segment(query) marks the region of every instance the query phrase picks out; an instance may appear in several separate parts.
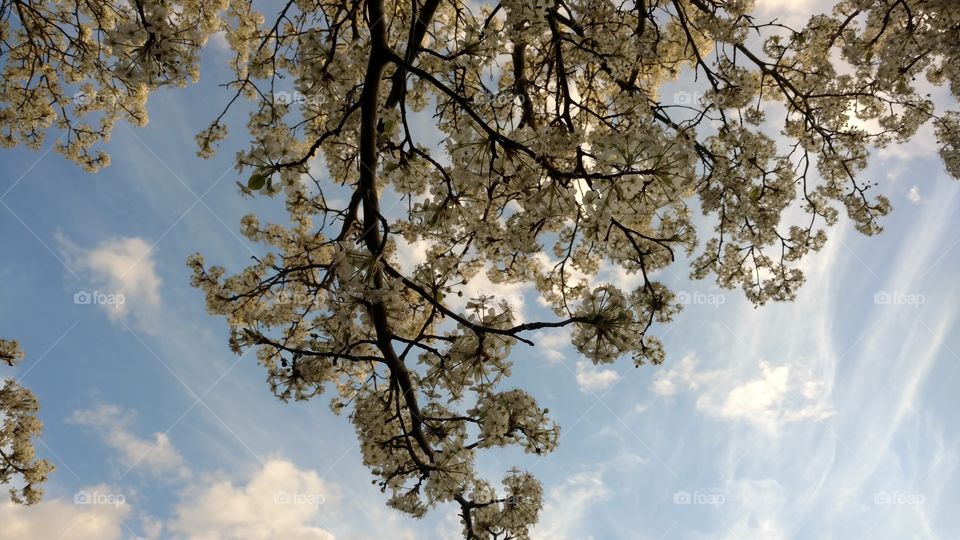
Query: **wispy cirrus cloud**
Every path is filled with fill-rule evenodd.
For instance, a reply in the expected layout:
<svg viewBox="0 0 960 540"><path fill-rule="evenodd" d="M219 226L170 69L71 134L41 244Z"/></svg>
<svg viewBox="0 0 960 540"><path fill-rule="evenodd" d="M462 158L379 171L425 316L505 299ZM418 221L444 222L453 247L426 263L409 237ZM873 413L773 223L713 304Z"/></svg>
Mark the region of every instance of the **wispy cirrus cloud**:
<svg viewBox="0 0 960 540"><path fill-rule="evenodd" d="M154 433L151 438L142 437L136 434L136 415L131 411L126 411L115 405L103 404L92 408L75 411L69 419L72 423L92 428L98 433L106 445L117 452L121 464L127 471L135 469L143 470L157 478L185 478L191 476L180 453L173 445L166 433L158 432Z"/></svg>

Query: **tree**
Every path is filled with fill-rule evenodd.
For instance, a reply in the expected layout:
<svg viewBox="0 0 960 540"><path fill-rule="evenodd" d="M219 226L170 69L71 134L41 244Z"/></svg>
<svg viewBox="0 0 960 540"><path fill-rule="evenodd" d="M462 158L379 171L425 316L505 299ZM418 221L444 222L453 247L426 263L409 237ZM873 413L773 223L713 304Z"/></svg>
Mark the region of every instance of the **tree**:
<svg viewBox="0 0 960 540"><path fill-rule="evenodd" d="M53 468L51 464L45 460L37 459L32 439L39 436L42 430L42 424L36 416L38 408L37 400L29 390L20 386L15 380L5 379L0 390L0 414L2 421L0 428L0 484L9 484L14 479L18 479L23 486L10 488L11 499L17 504L33 504L39 501L42 495L41 485ZM11 367L21 360L23 355L17 342L0 339L0 359Z"/></svg>
<svg viewBox="0 0 960 540"><path fill-rule="evenodd" d="M681 309L674 294L654 273L674 263L688 264L693 278L715 276L721 287L740 287L754 303L791 300L803 281L800 260L823 246L842 209L863 234L876 234L891 205L862 178L871 149L909 140L924 123L933 122L947 171L960 178L960 113L940 110L918 89L917 76L960 95L960 20L951 0L842 0L829 15L816 15L800 28L755 18L750 1L640 0L632 3L586 0L488 3L365 0L314 2L290 0L270 22L247 1L231 1L217 21L212 8L189 2L139 2L124 11L122 47L103 52L118 63L94 62L64 84L91 79L115 89L133 72L144 93L197 62L194 48L221 27L233 52L234 98L198 139L201 155L209 156L226 133L225 112L243 97L250 101L250 147L236 156L237 169L250 175L244 191L284 197L293 225L262 224L252 215L243 219L242 233L274 250L234 276L194 255L188 262L212 312L228 319L233 351L255 348L272 389L281 399L308 399L333 386L333 410L348 412L360 439L362 456L393 507L416 517L445 501L458 505L466 538L525 538L542 505L540 484L527 472L509 470L499 489L472 469L476 451L513 444L540 455L556 447L559 429L526 391L506 388L512 347L538 329L570 327L574 348L597 364L631 355L636 365L664 362L664 348L652 333ZM469 299L461 310L454 298L481 271L495 283L532 283L556 314L551 320L520 322L510 304L488 295ZM587 284L604 260L643 278L634 291ZM396 251L416 241L428 245L426 260L407 273L397 262ZM417 125L431 114L441 147L427 146ZM684 100L664 98L681 77L696 78ZM402 199L408 208L396 215L380 207L386 191ZM178 41L190 21L203 21L195 38ZM96 25L91 35L110 35L111 30ZM91 167L84 151L71 157ZM312 175L311 164L321 164L325 174ZM39 32L19 32L21 41Z"/></svg>
<svg viewBox="0 0 960 540"><path fill-rule="evenodd" d="M150 92L164 85L182 86L198 77L198 53L209 36L221 26L219 13L227 3L222 1L159 2L155 1L68 1L0 0L0 56L3 62L0 85L0 140L6 147L23 144L36 149L42 146L47 129L53 126L62 133L55 144L56 150L91 172L109 164L109 155L91 149L95 144L107 141L117 120L125 120L139 127L147 124L146 100Z"/></svg>

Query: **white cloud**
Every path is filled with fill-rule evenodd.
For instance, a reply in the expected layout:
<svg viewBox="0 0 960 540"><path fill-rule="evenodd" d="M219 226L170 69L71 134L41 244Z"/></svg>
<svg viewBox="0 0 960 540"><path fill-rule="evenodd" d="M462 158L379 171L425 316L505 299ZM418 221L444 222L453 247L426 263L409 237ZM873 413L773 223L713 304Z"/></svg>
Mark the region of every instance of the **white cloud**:
<svg viewBox="0 0 960 540"><path fill-rule="evenodd" d="M688 355L674 366L659 373L653 382L653 391L660 396L676 395L683 391L696 395L696 408L711 416L745 421L772 432L777 430L782 424L804 420L825 418L833 414L826 400L825 384L800 368L799 362L775 366L765 361L760 361L757 366L759 373L755 370L744 380L744 371L737 372L731 369L699 370L696 357Z"/></svg>
<svg viewBox="0 0 960 540"><path fill-rule="evenodd" d="M764 414L781 404L787 391L787 382L790 370L788 366L771 367L767 362L760 362L761 374L759 378L744 383L730 390L721 410L722 414L727 417L751 417Z"/></svg>
<svg viewBox="0 0 960 540"><path fill-rule="evenodd" d="M226 37L226 33L223 31L217 32L210 35L208 42L214 50L224 53L230 53L232 50L230 45Z"/></svg>
<svg viewBox="0 0 960 540"><path fill-rule="evenodd" d="M907 193L907 199L911 202L915 204L919 204L921 200L921 197L919 192L919 188L916 186L912 186Z"/></svg>
<svg viewBox="0 0 960 540"><path fill-rule="evenodd" d="M339 492L332 485L323 481L315 471L298 469L292 462L272 458L256 470L246 483L238 484L226 478L207 475L182 490L171 518L164 521L148 515L139 516L141 534L147 538L172 538L188 540L271 540L277 538L293 540L335 540L335 535L326 529L321 520L339 520ZM99 540L115 540L133 536L128 522L136 506L119 488L99 485L83 487L71 500L55 498L27 507L5 502L0 505L0 540L44 539ZM380 524L390 524L396 527L396 538L414 538L398 522L375 509L372 513ZM347 523L347 528L354 528L354 523Z"/></svg>
<svg viewBox="0 0 960 540"><path fill-rule="evenodd" d="M538 523L533 529L531 537L535 540L550 540L581 539L588 538L581 529L590 529L588 518L591 507L609 498L613 494L602 478L602 470L580 473L571 477L563 484L549 491Z"/></svg>
<svg viewBox="0 0 960 540"><path fill-rule="evenodd" d="M152 246L146 240L136 237L121 237L108 240L91 249L76 246L63 236L58 236L60 250L69 266L88 281L83 288L75 292L75 303L98 304L112 321L121 321L132 316L140 328L150 331L161 302L160 290L162 283L156 272Z"/></svg>
<svg viewBox="0 0 960 540"><path fill-rule="evenodd" d="M160 478L185 478L189 476L189 471L184 464L182 456L173 445L165 433L154 433L152 439L139 437L131 429L135 423L135 415L116 406L104 404L90 409L75 411L70 418L72 422L95 429L102 438L106 445L119 453L121 463L125 468L142 470Z"/></svg>
<svg viewBox="0 0 960 540"><path fill-rule="evenodd" d="M484 267L465 284L454 289L462 294L454 292L447 296L448 306L454 310L462 313L468 301L482 295L494 297L496 304L505 301L513 308L514 317L517 323L525 322L525 293L532 291L532 286L527 283L493 283L487 273L490 267ZM408 274L412 273L417 265L426 262L429 250L433 244L426 240L417 240L412 243L407 243L401 236L393 236L397 244L396 251L396 260L400 270Z"/></svg>
<svg viewBox="0 0 960 540"><path fill-rule="evenodd" d="M644 283L642 273L638 271L630 273L618 264L610 262L609 260L603 259L600 264L596 274L588 278L591 288L595 288L607 284L611 284L624 291L631 292L640 287Z"/></svg>
<svg viewBox="0 0 960 540"><path fill-rule="evenodd" d="M333 540L335 536L323 526L321 519L331 517L336 514L326 509L338 503L338 491L322 480L315 471L299 469L289 461L273 459L265 463L244 486L225 479L210 479L187 490L175 510L175 516L168 525L169 530L191 540L211 540L221 538L240 540L270 540L277 538L296 540Z"/></svg>
<svg viewBox="0 0 960 540"><path fill-rule="evenodd" d="M505 301L512 307L515 323L522 323L526 321L525 304L525 293L532 291L532 287L525 283L492 283L487 274L487 270L483 269L479 272L463 286L458 287L463 296L450 295L450 306L462 312L465 308L466 303L471 299L482 295L494 297L495 301L498 305L501 301Z"/></svg>
<svg viewBox="0 0 960 540"><path fill-rule="evenodd" d="M698 371L698 359L692 354L688 354L669 368L658 371L653 383L654 390L659 395L673 395L677 393L679 386L689 391L696 391L703 385L711 386L714 381L720 378L721 371Z"/></svg>
<svg viewBox="0 0 960 540"><path fill-rule="evenodd" d="M754 11L759 15L765 17L777 17L779 21L795 26L805 24L810 16L817 13L829 13L834 3L827 0L757 0Z"/></svg>
<svg viewBox="0 0 960 540"><path fill-rule="evenodd" d="M616 382L620 377L618 373L612 369L600 368L585 360L579 360L576 365L576 380L581 390L585 392L593 392L606 389Z"/></svg>
<svg viewBox="0 0 960 540"><path fill-rule="evenodd" d="M657 395L666 396L674 395L677 392L676 385L671 379L663 377L658 377L654 382L653 387L654 391Z"/></svg>
<svg viewBox="0 0 960 540"><path fill-rule="evenodd" d="M765 540L778 540L788 538L783 516L783 511L787 498L783 487L775 480L771 478L763 479L738 479L733 481L729 487L729 503L736 508L728 510L728 514L734 514L732 521L728 526L724 539L761 538Z"/></svg>
<svg viewBox="0 0 960 540"><path fill-rule="evenodd" d="M555 364L561 361L565 357L564 350L571 346L571 333L572 331L570 327L562 327L554 329L537 331L532 338L536 345L538 353L543 355L551 364Z"/></svg>
<svg viewBox="0 0 960 540"><path fill-rule="evenodd" d="M427 259L427 252L431 245L430 241L422 240L416 240L412 243L408 243L401 235L394 235L393 238L396 243L396 259L400 270L407 274L411 274L417 265L424 263Z"/></svg>
<svg viewBox="0 0 960 540"><path fill-rule="evenodd" d="M150 516L145 516L141 521L141 527L144 535L147 539L152 540L160 538L163 528L163 522Z"/></svg>
<svg viewBox="0 0 960 540"><path fill-rule="evenodd" d="M130 513L131 507L120 499L108 504L103 496L103 500L91 499L96 504L77 504L72 500L57 498L48 499L36 505L25 507L6 501L0 504L0 540L48 539L93 540L119 540L123 532L123 522ZM85 486L78 493L96 494L101 495L114 494L117 490L104 486Z"/></svg>

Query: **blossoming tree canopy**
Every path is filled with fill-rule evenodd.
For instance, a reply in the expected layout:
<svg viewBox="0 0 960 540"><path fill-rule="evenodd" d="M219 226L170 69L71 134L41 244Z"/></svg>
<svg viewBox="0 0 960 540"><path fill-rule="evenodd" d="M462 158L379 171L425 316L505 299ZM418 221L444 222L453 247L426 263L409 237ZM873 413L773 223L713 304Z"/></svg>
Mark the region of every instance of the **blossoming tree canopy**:
<svg viewBox="0 0 960 540"><path fill-rule="evenodd" d="M294 226L264 225L251 215L242 222L243 234L275 251L233 277L193 256L194 284L205 291L209 309L230 321L234 350L255 347L278 396L304 400L331 386L334 410L349 410L366 462L396 509L418 517L440 502L456 502L467 538L525 538L542 504L540 486L530 474L510 469L499 486L475 474L474 454L492 446L517 445L540 455L556 447L559 429L527 391L502 388L511 370L510 349L536 329L570 326L574 348L598 364L630 354L636 364L663 362L663 347L651 333L654 323L667 323L680 308L672 292L652 276L687 253L694 277L716 276L722 287L740 286L753 302L792 299L803 279L797 262L826 242L825 229L836 222L841 208L866 235L875 233L891 205L862 177L870 148L905 141L925 122L934 122L949 172L960 176L957 114L941 112L917 88L916 77L960 91L955 63L959 17L949 2L844 2L796 30L749 16L750 2L685 1L620 3L597 0L485 4L369 1L287 5L272 24L243 4L231 4L226 17L227 38L235 52L236 92L253 100L251 147L237 156L237 168L250 174L248 189L285 196ZM452 300L481 271L494 283L532 284L555 313L549 320L520 322L512 306L493 297L473 298L460 310ZM603 260L643 278L637 290L587 285ZM666 98L671 80L696 76L703 95L680 106ZM411 127L421 110L432 118L443 144L431 147ZM429 246L423 262L405 272L395 254L414 242ZM198 139L205 154L226 129L219 118ZM381 196L388 192L406 202L400 214L381 209ZM692 206L713 217L713 228L695 230ZM274 90L286 80L303 100L278 99ZM778 134L767 114L784 117ZM332 202L344 189L350 194L340 206Z"/></svg>
<svg viewBox="0 0 960 540"><path fill-rule="evenodd" d="M13 483L10 493L13 502L21 504L33 504L39 501L43 493L40 487L53 467L45 460L37 459L32 439L42 432L42 424L36 415L38 407L37 400L29 390L21 386L14 380L4 379L0 388L0 418L3 422L0 426L0 484L4 485ZM17 342L8 340L0 339L0 361L10 367L14 365L22 359L22 353Z"/></svg>
<svg viewBox="0 0 960 540"><path fill-rule="evenodd" d="M157 1L153 0L107 1L1 0L0 7L0 140L6 147L21 144L40 149L49 128L54 127L57 134L56 149L91 172L109 164L109 155L92 147L108 139L117 120L125 120L138 127L147 124L146 101L149 93L163 85L182 86L198 77L199 49L222 24L218 13L227 6L222 0Z"/></svg>
<svg viewBox="0 0 960 540"><path fill-rule="evenodd" d="M261 224L253 215L243 219L242 233L273 250L237 275L192 256L193 284L205 291L209 311L227 317L234 351L255 347L276 395L305 400L330 387L335 411L347 411L356 428L364 460L395 508L417 517L445 501L458 505L466 538L525 538L542 505L540 484L528 473L511 469L498 485L475 474L476 452L510 444L541 455L556 447L559 429L525 390L503 388L511 370L510 349L537 329L570 327L573 347L597 364L630 355L637 364L663 362L663 347L652 333L681 309L670 288L654 279L657 271L686 259L695 278L714 276L722 287L740 287L753 303L792 299L803 280L798 262L824 245L842 210L862 233L875 234L890 205L864 176L870 149L907 141L927 122L933 125L948 172L960 177L960 114L938 108L920 88L948 84L954 98L960 95L960 14L952 0L846 0L795 28L751 15L752 1L572 0L484 3L438 0L291 1L261 8L248 1L164 2L138 0L131 4L85 3L74 18L74 4L40 2L3 18L4 68L1 126L7 144L38 144L52 124L67 134L62 151L91 169L104 164L103 154L89 152L119 117L143 124L145 95L161 84L180 84L196 74L197 50L213 32L223 31L230 48L232 107L248 99L250 146L235 157L247 190L285 197L293 225ZM514 308L494 295L455 300L480 272L497 284L530 284L554 312L547 320L519 321ZM589 285L603 261L640 277L636 290ZM225 111L197 136L201 155L210 156L227 131ZM414 243L427 246L424 262L404 269L396 251ZM67 87L112 98L70 103ZM430 144L416 126L428 117L441 144ZM403 200L400 212L380 207L385 193ZM99 128L80 128L77 120L95 112ZM683 84L691 99L672 98Z"/></svg>

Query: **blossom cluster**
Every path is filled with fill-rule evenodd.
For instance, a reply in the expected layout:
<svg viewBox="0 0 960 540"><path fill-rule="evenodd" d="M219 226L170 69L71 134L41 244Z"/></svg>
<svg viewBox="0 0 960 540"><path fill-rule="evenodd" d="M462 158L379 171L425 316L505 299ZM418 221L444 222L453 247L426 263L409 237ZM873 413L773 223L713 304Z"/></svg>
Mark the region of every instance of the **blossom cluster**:
<svg viewBox="0 0 960 540"><path fill-rule="evenodd" d="M41 486L53 468L50 462L37 458L33 442L34 437L39 437L43 427L42 422L37 418L38 403L32 392L11 379L4 379L0 388L0 418L3 422L0 426L0 484L9 484L14 478L19 486L10 489L11 498L14 503L23 504L33 504L39 501L43 493ZM0 360L12 367L24 357L17 342L0 338Z"/></svg>
<svg viewBox="0 0 960 540"><path fill-rule="evenodd" d="M211 35L221 29L220 11L227 5L227 0L138 0L134 2L103 1L68 3L50 0L15 9L16 18L5 16L0 20L0 32L5 43L0 55L0 143L8 147L20 144L40 148L50 127L64 134L55 144L55 149L90 172L110 164L109 155L94 146L107 141L117 121L126 121L135 126L144 126L148 120L146 101L151 92L164 85L182 86L199 78L199 52Z"/></svg>

